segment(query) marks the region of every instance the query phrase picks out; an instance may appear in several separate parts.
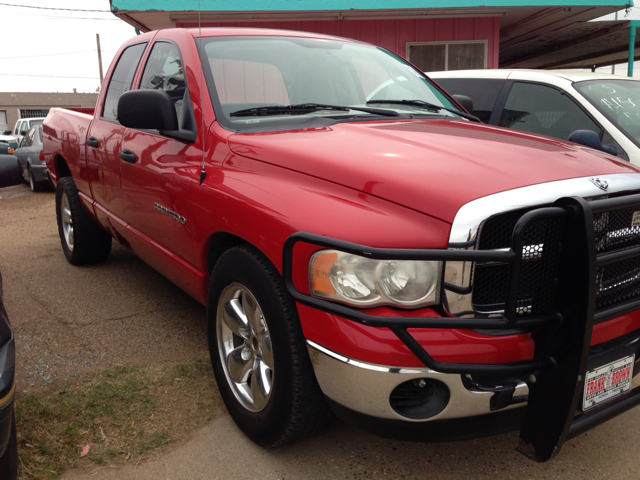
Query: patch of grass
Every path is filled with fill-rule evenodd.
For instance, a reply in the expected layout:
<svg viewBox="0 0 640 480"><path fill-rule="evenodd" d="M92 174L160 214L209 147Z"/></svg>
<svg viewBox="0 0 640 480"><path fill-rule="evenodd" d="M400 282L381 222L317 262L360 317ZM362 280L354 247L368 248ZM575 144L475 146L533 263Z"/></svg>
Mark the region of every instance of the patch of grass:
<svg viewBox="0 0 640 480"><path fill-rule="evenodd" d="M184 363L172 363L119 367L106 371L88 383L55 393L26 395L16 403L16 417L22 478L35 479L55 479L68 468L92 465L113 465L129 461L139 462L150 451L184 437L192 430L218 416L223 410L208 358L203 357ZM88 444L89 452L81 457L81 452Z"/></svg>

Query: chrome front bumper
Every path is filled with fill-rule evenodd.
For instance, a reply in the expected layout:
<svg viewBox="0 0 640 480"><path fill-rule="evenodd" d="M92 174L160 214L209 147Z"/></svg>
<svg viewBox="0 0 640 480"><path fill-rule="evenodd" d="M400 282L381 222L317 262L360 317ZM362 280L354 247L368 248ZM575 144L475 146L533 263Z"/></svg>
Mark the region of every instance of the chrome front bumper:
<svg viewBox="0 0 640 480"><path fill-rule="evenodd" d="M363 362L343 356L307 339L308 349L317 379L324 394L333 401L355 412L377 418L413 422L422 422L479 416L491 413L490 402L494 392L471 391L464 386L461 374L444 374L425 368L411 368L380 365ZM391 407L389 399L394 388L406 381L420 378L432 378L444 383L450 391L450 401L441 413L427 419L416 420L400 415ZM522 382L516 389L514 396L528 395L528 386ZM508 405L503 410L521 407L525 404Z"/></svg>

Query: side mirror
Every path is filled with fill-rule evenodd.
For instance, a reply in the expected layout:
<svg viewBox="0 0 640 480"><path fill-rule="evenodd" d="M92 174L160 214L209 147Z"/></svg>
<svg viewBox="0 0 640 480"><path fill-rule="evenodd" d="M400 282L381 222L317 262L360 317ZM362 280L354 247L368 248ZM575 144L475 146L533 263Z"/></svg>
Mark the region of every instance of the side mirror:
<svg viewBox="0 0 640 480"><path fill-rule="evenodd" d="M589 130L576 130L570 134L568 140L592 148L596 149L615 156L618 156L618 150L615 146L605 145L602 144L597 133Z"/></svg>
<svg viewBox="0 0 640 480"><path fill-rule="evenodd" d="M177 117L175 108L169 96L166 92L159 90L140 89L128 91L121 95L118 102L117 111L117 117L119 122L124 126L129 128L159 130L179 130Z"/></svg>
<svg viewBox="0 0 640 480"><path fill-rule="evenodd" d="M459 104L466 109L468 113L473 114L474 111L473 102L471 98L467 96L459 94L454 94L453 97Z"/></svg>
<svg viewBox="0 0 640 480"><path fill-rule="evenodd" d="M3 135L11 135L11 130L5 130L3 133Z"/></svg>
<svg viewBox="0 0 640 480"><path fill-rule="evenodd" d="M7 156L0 156L0 188L3 188L17 185L23 182L22 169L19 162L16 157L7 155Z"/></svg>

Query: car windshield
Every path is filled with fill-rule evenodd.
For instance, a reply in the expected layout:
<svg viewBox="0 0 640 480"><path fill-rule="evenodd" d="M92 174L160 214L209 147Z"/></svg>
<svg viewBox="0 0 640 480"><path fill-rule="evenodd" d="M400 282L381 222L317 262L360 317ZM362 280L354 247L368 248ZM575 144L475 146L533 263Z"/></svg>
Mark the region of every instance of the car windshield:
<svg viewBox="0 0 640 480"><path fill-rule="evenodd" d="M640 146L640 82L632 80L621 79L592 80L574 83L574 88L586 98L621 131L638 146Z"/></svg>
<svg viewBox="0 0 640 480"><path fill-rule="evenodd" d="M38 119L36 120L31 120L29 121L29 125L32 127L36 125L41 125L43 123L43 119Z"/></svg>
<svg viewBox="0 0 640 480"><path fill-rule="evenodd" d="M344 41L308 38L271 36L202 38L202 57L207 59L209 65L204 68L218 115L218 119L225 127L237 130L267 130L319 127L342 121L379 120L383 118L414 117L419 116L461 118L456 114L443 109L457 109L423 74L392 53L370 45Z"/></svg>

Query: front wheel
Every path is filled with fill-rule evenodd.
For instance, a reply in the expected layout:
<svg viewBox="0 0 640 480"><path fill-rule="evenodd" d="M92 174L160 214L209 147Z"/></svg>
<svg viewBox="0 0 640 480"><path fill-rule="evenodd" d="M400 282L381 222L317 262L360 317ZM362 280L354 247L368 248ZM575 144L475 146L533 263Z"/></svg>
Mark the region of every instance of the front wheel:
<svg viewBox="0 0 640 480"><path fill-rule="evenodd" d="M227 251L217 262L212 273L208 295L207 312L209 348L214 371L221 394L233 419L248 437L260 445L274 447L295 441L310 435L321 429L329 418L328 409L314 375L294 302L285 290L281 277L268 259L252 247L240 246Z"/></svg>
<svg viewBox="0 0 640 480"><path fill-rule="evenodd" d="M111 236L96 224L86 213L83 209L78 195L78 191L72 177L63 177L58 183L56 190L56 209L59 234L64 253L68 261L74 265L81 265L99 262L104 260L109 256L111 249Z"/></svg>

